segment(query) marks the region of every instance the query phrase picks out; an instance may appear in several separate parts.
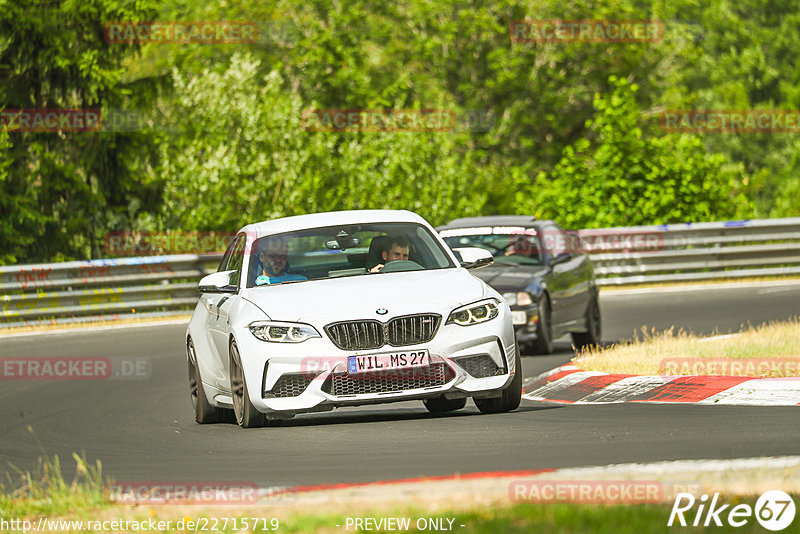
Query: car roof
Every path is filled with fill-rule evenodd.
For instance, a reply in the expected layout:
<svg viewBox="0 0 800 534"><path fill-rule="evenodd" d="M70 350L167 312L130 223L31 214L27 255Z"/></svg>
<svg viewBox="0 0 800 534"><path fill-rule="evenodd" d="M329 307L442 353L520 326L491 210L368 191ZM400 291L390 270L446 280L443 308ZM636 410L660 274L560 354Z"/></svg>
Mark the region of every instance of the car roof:
<svg viewBox="0 0 800 534"><path fill-rule="evenodd" d="M461 218L455 219L442 226L436 228L437 231L445 229L481 227L502 226L516 226L525 227L540 226L544 221L537 221L535 217L530 215L493 215L491 216L484 216Z"/></svg>
<svg viewBox="0 0 800 534"><path fill-rule="evenodd" d="M427 222L420 216L407 210L347 210L343 211L326 212L293 216L254 223L243 227L239 232L243 232L254 235L255 238L281 233L320 227L341 225L375 223L396 222L418 223L429 226Z"/></svg>

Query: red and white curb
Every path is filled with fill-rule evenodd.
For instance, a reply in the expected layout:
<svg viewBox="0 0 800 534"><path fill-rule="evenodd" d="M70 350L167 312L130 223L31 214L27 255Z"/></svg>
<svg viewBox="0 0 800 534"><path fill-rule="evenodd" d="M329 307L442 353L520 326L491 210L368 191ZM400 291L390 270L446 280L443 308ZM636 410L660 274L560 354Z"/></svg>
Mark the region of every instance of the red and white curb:
<svg viewBox="0 0 800 534"><path fill-rule="evenodd" d="M523 389L523 398L529 400L573 404L607 404L633 402L708 404L770 406L787 406L800 404L800 378L759 378L728 376L647 376L623 374L612 374L594 371L585 371L570 363L534 377Z"/></svg>

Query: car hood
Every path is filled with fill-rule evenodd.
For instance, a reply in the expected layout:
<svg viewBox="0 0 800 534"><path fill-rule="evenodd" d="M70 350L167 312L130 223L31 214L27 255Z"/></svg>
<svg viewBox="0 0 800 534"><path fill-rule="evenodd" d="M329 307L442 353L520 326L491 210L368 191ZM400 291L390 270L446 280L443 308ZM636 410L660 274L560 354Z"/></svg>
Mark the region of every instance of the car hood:
<svg viewBox="0 0 800 534"><path fill-rule="evenodd" d="M506 266L495 265L474 270L473 274L500 292L507 291L519 291L524 289L532 282L543 277L547 271L545 267L535 266L524 267L518 266Z"/></svg>
<svg viewBox="0 0 800 534"><path fill-rule="evenodd" d="M241 296L257 306L273 320L323 324L342 320L365 319L377 319L383 321L399 316L424 312L439 313L446 319L451 309L482 299L487 289L483 283L471 275L468 270L451 269L390 273L336 278L245 289ZM389 311L384 315L376 314L380 307Z"/></svg>

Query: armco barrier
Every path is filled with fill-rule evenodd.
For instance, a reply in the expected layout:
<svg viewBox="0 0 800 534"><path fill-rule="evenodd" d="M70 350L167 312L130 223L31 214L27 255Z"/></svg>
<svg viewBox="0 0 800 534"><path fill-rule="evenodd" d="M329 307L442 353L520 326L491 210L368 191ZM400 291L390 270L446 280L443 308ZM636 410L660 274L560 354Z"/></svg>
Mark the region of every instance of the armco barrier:
<svg viewBox="0 0 800 534"><path fill-rule="evenodd" d="M189 313L196 303L198 296L196 285L199 278L215 270L222 254L180 255L94 260L49 264L0 266L0 326L14 326L103 320L134 316L160 316ZM604 252L594 249L591 253L599 285L606 286L784 275L800 275L800 218L779 219L611 228L578 231L582 238L600 234L608 241L608 236L658 235L658 248L635 252Z"/></svg>
<svg viewBox="0 0 800 534"><path fill-rule="evenodd" d="M51 264L0 266L0 284L2 312L0 326L14 326L106 320L127 316L160 316L185 313L196 305L198 296L197 281L203 276L215 270L222 254L186 255L180 255L79 261Z"/></svg>
<svg viewBox="0 0 800 534"><path fill-rule="evenodd" d="M800 274L800 218L676 224L603 229L603 232L625 234L648 234L657 231L661 237L658 250L654 251L591 254L599 285L608 286L648 283L674 282L769 276L788 276Z"/></svg>

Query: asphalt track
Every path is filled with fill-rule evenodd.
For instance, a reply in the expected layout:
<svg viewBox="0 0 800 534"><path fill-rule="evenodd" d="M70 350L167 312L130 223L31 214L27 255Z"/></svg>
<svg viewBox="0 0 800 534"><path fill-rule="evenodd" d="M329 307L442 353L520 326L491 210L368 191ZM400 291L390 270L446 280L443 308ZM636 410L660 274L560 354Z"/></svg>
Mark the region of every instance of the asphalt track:
<svg viewBox="0 0 800 534"><path fill-rule="evenodd" d="M757 457L800 454L800 409L793 407L758 407L663 405L558 406L524 401L519 410L508 414L482 416L472 404L454 415L436 416L427 413L418 401L300 416L279 426L245 431L232 424L201 426L192 421L183 348L184 325L166 325L0 338L0 356L102 356L117 360L125 358L150 358L152 377L141 380L61 381L0 381L0 477L15 467L32 471L39 456L58 454L68 467L73 451L102 461L104 473L119 481L248 481L264 487L354 482L484 471L518 470L680 459ZM800 315L800 283L601 295L605 342L628 339L642 326L664 329L673 326L704 333L737 331L741 325ZM567 338L556 344L557 355L523 358L524 376L531 377L568 361L572 355Z"/></svg>

